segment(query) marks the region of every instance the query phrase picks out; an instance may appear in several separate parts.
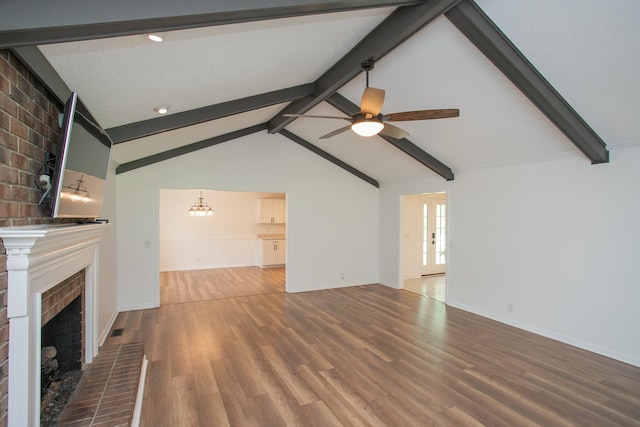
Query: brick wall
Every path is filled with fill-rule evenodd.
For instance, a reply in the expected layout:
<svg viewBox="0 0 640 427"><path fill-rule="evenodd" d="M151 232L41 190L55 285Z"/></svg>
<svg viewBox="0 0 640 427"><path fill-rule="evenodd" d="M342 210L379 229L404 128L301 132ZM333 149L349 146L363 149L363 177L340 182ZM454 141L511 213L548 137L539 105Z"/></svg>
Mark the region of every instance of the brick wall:
<svg viewBox="0 0 640 427"><path fill-rule="evenodd" d="M28 70L10 50L0 50L0 226L12 226L59 222L49 218L49 209L37 205L41 193L35 186L36 176L45 158L45 152L56 153L59 134L57 122L62 106L56 99ZM4 247L0 244L0 427L7 427L7 419L8 351L9 327L7 317L7 282L6 259Z"/></svg>
<svg viewBox="0 0 640 427"><path fill-rule="evenodd" d="M41 324L44 325L59 313L77 297L83 294L85 282L85 270L83 269L52 288L42 293L41 312Z"/></svg>

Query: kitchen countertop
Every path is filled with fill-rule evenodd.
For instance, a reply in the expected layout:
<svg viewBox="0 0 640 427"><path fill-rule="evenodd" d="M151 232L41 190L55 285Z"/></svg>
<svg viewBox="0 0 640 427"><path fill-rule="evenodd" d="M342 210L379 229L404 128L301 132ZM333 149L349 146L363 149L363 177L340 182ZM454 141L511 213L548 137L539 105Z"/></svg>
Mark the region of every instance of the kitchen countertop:
<svg viewBox="0 0 640 427"><path fill-rule="evenodd" d="M279 239L286 239L286 235L281 233L277 234L259 234L256 236L260 239L266 240Z"/></svg>

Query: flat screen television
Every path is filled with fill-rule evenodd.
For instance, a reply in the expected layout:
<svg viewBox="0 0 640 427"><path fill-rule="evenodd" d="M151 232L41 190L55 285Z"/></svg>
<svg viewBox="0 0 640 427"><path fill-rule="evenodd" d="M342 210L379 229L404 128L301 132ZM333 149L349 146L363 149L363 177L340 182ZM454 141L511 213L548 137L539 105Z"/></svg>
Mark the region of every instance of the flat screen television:
<svg viewBox="0 0 640 427"><path fill-rule="evenodd" d="M61 137L51 184L51 217L56 218L73 218L93 220L101 216L104 199L112 142L74 91L65 105L62 122Z"/></svg>

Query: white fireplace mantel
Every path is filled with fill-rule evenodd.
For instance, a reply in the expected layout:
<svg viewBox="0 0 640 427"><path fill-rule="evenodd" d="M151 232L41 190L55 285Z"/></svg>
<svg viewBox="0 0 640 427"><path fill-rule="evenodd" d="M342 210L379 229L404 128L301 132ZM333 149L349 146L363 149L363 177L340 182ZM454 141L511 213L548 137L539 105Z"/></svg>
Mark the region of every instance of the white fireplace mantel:
<svg viewBox="0 0 640 427"><path fill-rule="evenodd" d="M98 284L98 252L104 229L109 225L103 224L42 225L0 228L0 236L3 240L7 256L8 286L7 313L9 320L9 368L8 391L8 426L38 426L40 414L41 301L42 293L85 268L85 338L84 345L85 363L91 363L98 350L96 291Z"/></svg>

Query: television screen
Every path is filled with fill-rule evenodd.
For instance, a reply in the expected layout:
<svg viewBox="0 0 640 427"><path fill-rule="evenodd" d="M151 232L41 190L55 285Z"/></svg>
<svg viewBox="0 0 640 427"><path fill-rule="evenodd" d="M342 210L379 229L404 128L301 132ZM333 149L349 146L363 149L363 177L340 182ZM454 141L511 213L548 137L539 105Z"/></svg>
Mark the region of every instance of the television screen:
<svg viewBox="0 0 640 427"><path fill-rule="evenodd" d="M52 203L51 210L53 218L71 218L94 219L101 216L112 142L81 101L76 93L73 93L65 105L61 135L61 140L52 182Z"/></svg>

